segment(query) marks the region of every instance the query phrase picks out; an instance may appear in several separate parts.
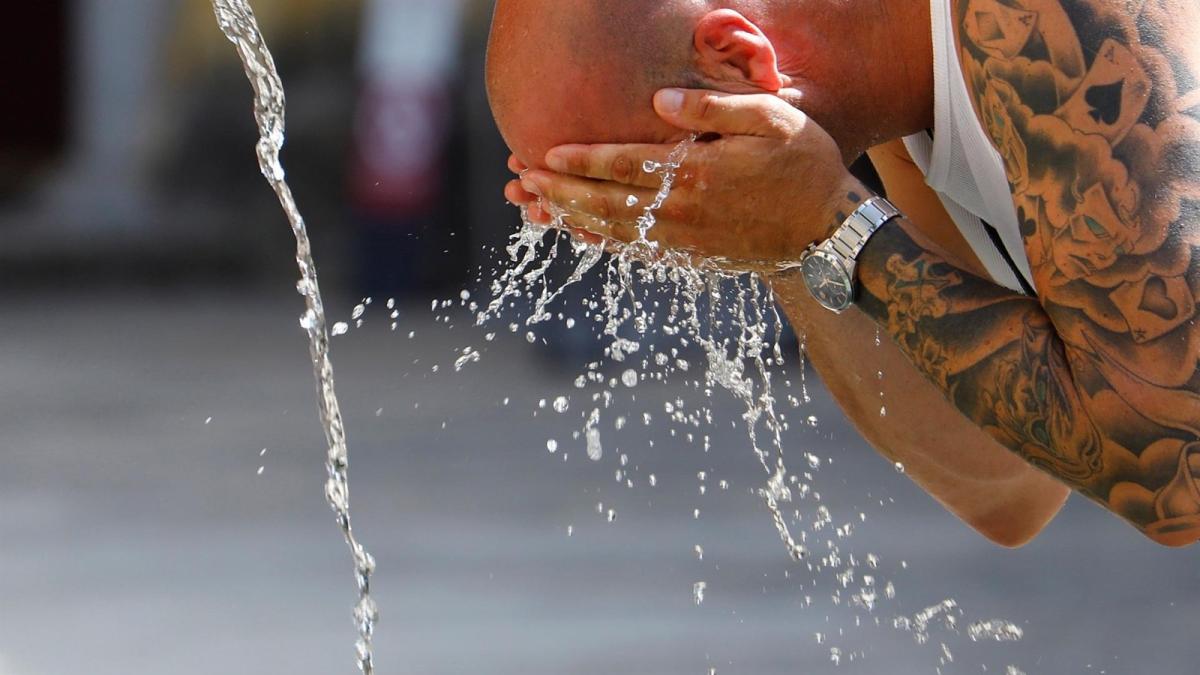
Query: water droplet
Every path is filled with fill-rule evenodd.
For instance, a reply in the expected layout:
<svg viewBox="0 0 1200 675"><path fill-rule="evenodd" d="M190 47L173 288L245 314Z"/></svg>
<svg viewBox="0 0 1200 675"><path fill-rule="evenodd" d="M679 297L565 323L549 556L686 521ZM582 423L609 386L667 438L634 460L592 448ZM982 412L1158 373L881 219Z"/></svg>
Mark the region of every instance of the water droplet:
<svg viewBox="0 0 1200 675"><path fill-rule="evenodd" d="M1010 622L996 619L972 623L968 627L968 635L972 641L990 640L1000 642L1013 642L1023 640L1024 632L1022 628Z"/></svg>
<svg viewBox="0 0 1200 675"><path fill-rule="evenodd" d="M648 477L648 482L651 487L657 486L657 478L655 474L650 474Z"/></svg>
<svg viewBox="0 0 1200 675"><path fill-rule="evenodd" d="M656 173L661 169L662 165L657 162L650 160L645 160L642 165L642 169L644 173Z"/></svg>
<svg viewBox="0 0 1200 675"><path fill-rule="evenodd" d="M470 363L480 362L481 358L481 353L472 348L465 348L462 354L456 361L454 366L456 372L460 372Z"/></svg>
<svg viewBox="0 0 1200 675"><path fill-rule="evenodd" d="M621 380L624 385L629 388L633 388L637 386L639 379L638 372L632 369L627 369L622 373Z"/></svg>
<svg viewBox="0 0 1200 675"><path fill-rule="evenodd" d="M554 400L553 407L554 411L561 414L567 412L570 406L569 399L565 396L559 396Z"/></svg>
<svg viewBox="0 0 1200 675"><path fill-rule="evenodd" d="M905 465L901 462L897 462L894 464L894 468L897 473L904 474L906 473L906 469Z"/></svg>
<svg viewBox="0 0 1200 675"><path fill-rule="evenodd" d="M553 439L549 439L546 443L547 450L552 454L557 452L558 448L558 442Z"/></svg>
<svg viewBox="0 0 1200 675"><path fill-rule="evenodd" d="M260 466L257 470L257 475L263 475L263 474L265 470L265 466Z"/></svg>
<svg viewBox="0 0 1200 675"><path fill-rule="evenodd" d="M334 336L341 336L347 334L349 330L349 325L345 322L337 322L332 326L331 333Z"/></svg>
<svg viewBox="0 0 1200 675"><path fill-rule="evenodd" d="M567 528L567 536L572 538L574 530L574 526L572 525L568 525Z"/></svg>
<svg viewBox="0 0 1200 675"><path fill-rule="evenodd" d="M586 436L587 454L590 460L595 461L600 461L603 456L603 449L601 441L600 432L598 428L593 427L586 430Z"/></svg>
<svg viewBox="0 0 1200 675"><path fill-rule="evenodd" d="M704 560L704 550L701 545L695 545L693 550L698 560Z"/></svg>
<svg viewBox="0 0 1200 675"><path fill-rule="evenodd" d="M693 600L696 606L700 606L704 601L707 588L707 583L703 581L698 581L693 584Z"/></svg>
<svg viewBox="0 0 1200 675"><path fill-rule="evenodd" d="M609 524L615 521L617 516L615 509L609 508L606 513L606 519Z"/></svg>
<svg viewBox="0 0 1200 675"><path fill-rule="evenodd" d="M351 314L351 319L354 320L360 319L365 313L366 309L366 304L360 304L355 306Z"/></svg>

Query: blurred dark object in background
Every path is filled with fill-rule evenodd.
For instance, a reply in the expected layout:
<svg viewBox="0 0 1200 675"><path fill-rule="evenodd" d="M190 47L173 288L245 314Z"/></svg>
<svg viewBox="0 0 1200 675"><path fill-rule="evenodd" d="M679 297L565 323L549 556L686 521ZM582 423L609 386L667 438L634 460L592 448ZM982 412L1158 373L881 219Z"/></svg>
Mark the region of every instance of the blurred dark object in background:
<svg viewBox="0 0 1200 675"><path fill-rule="evenodd" d="M463 155L456 93L475 79L459 76L459 44L463 31L463 0L368 0L363 10L358 63L360 84L353 130L353 159L349 175L350 205L357 227L359 278L366 295L404 295L435 290L462 281L466 270L466 237L459 237L461 181L453 167Z"/></svg>
<svg viewBox="0 0 1200 675"><path fill-rule="evenodd" d="M5 10L7 23L18 30L9 30L0 44L0 63L5 63L5 105L0 106L0 203L7 203L28 191L45 167L59 156L65 146L67 131L67 13L64 0L43 0L38 2L17 4Z"/></svg>

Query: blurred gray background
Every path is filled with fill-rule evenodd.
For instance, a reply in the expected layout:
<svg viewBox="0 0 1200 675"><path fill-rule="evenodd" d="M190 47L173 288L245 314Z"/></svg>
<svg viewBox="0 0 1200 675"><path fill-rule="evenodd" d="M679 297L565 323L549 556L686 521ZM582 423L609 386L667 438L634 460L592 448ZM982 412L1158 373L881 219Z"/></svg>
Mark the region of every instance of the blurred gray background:
<svg viewBox="0 0 1200 675"><path fill-rule="evenodd" d="M332 319L345 321L362 297L374 297L362 326L333 341L333 355L350 434L356 531L380 561L375 586L383 614L377 638L379 673L638 674L1004 673L1008 665L1033 674L1197 672L1200 575L1194 550L1161 550L1098 509L1076 498L1036 543L1017 551L1000 550L968 531L863 444L809 374L812 403L792 410L787 445L794 466L807 451L826 460L813 483L838 524L855 524L841 554L880 558L877 578L894 582L898 595L869 612L833 602L837 582L789 561L754 490L765 480L728 397L717 394L710 452L656 424L613 429L615 415L661 414L663 402L696 397L679 383L641 384L605 415L605 459L589 462L578 439L582 402L560 416L537 402L574 393L573 381L598 348L584 331L543 330L536 346L498 326L478 329L456 299L494 267L495 248L516 225L513 210L502 202L505 151L491 123L480 81L489 0L258 0L255 4L289 89L291 134L284 159L312 229ZM355 596L349 558L322 497L324 451L295 293L291 236L255 166L248 87L204 0L47 0L6 9L6 105L0 108L0 624L0 675L171 673L338 673L354 669L350 608ZM1003 617L1025 628L1025 639L1015 644L974 644L963 631L936 628L923 646L891 622L948 598L956 600L968 621ZM484 348L481 361L456 374L452 365L464 347ZM445 297L457 302L436 321L429 302ZM634 488L613 480L623 452ZM697 581L708 583L704 603L692 601ZM396 330L385 299L397 298Z"/></svg>

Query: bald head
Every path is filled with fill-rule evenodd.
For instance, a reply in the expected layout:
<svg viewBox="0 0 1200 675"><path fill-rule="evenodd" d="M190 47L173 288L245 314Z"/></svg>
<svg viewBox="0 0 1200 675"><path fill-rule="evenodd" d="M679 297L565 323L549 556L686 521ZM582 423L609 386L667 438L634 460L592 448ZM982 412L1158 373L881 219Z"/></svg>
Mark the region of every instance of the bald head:
<svg viewBox="0 0 1200 675"><path fill-rule="evenodd" d="M529 166L541 168L546 150L564 143L627 142L665 142L682 137L682 132L665 124L653 113L651 102L654 91L666 86L695 86L701 83L692 66L692 29L710 5L706 0L498 0L488 50L487 83L489 99L500 130L514 153Z"/></svg>

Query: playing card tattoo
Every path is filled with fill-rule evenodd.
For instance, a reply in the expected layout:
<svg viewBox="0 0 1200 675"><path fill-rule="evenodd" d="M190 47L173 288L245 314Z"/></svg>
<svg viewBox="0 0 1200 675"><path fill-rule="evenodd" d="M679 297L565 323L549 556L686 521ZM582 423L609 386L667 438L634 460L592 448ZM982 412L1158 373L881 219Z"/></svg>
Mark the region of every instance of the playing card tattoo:
<svg viewBox="0 0 1200 675"><path fill-rule="evenodd" d="M1003 160L1039 296L1018 295L952 265L908 236L903 228L883 228L864 250L858 271L865 291L858 305L887 331L914 364L960 411L1012 451L1123 517L1160 544L1183 545L1200 540L1200 246L1200 60L1186 21L1171 24L1173 0L953 0L966 79L981 124Z"/></svg>
<svg viewBox="0 0 1200 675"><path fill-rule="evenodd" d="M997 58L1011 59L1018 55L1024 48L1033 34L1037 21L1037 13L1016 9L1001 4L996 0L969 0L964 26L965 33L977 47L986 53Z"/></svg>
<svg viewBox="0 0 1200 675"><path fill-rule="evenodd" d="M1057 113L1074 128L1082 132L1102 135L1113 145L1118 144L1140 118L1149 101L1151 83L1145 70L1140 64L1131 49L1110 39L1102 44L1096 59L1074 95Z"/></svg>
<svg viewBox="0 0 1200 675"><path fill-rule="evenodd" d="M1139 344L1155 340L1192 320L1196 314L1196 301L1187 279L1182 276L1164 278L1151 275L1137 281L1123 284L1109 294L1110 299L1128 324L1131 337Z"/></svg>

